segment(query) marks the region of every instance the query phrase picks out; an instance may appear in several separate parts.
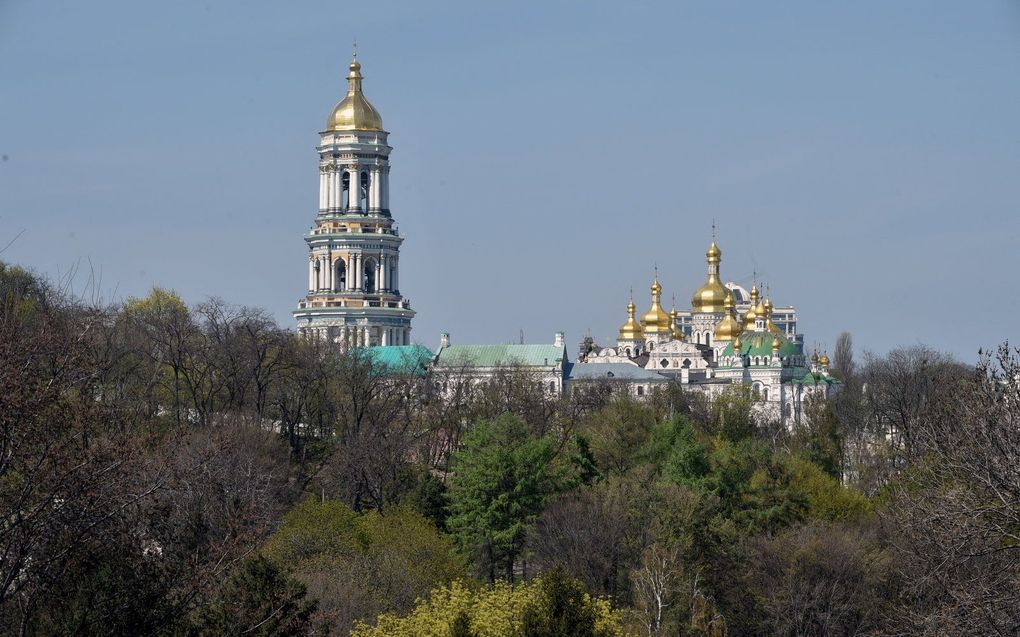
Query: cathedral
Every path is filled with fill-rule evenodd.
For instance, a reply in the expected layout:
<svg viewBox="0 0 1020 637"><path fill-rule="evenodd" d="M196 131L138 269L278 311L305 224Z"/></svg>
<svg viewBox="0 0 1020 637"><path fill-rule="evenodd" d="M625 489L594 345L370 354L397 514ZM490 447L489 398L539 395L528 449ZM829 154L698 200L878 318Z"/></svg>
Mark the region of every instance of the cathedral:
<svg viewBox="0 0 1020 637"><path fill-rule="evenodd" d="M707 254L706 282L692 294L690 309L665 311L658 272L652 284L649 310L639 316L633 298L627 303L627 318L620 328L615 343L602 347L589 337L583 340L576 362L570 362L562 331L556 334L552 345L501 344L453 346L448 332L442 335L436 352L411 341L411 322L415 314L399 287L399 252L403 239L398 232L389 205L389 145L380 114L363 94L361 67L356 55L349 66L347 95L331 110L319 142L319 207L311 229L304 237L308 247L308 290L293 312L300 334L339 343L344 349L362 348L391 370L405 369L482 381L510 364L532 373L538 390L560 396L585 383L607 383L635 397L649 396L655 388L672 383L713 396L733 385L749 385L758 396L761 414L788 423L799 419L804 399L814 395L827 396L839 389L840 382L829 374L827 355L806 356L794 306L777 307L755 284L750 291L721 278L722 253L713 236Z"/></svg>
<svg viewBox="0 0 1020 637"><path fill-rule="evenodd" d="M749 385L760 399L760 409L763 414L787 423L799 418L805 399L812 395L827 396L839 389L840 382L829 374L829 358L824 354L807 357L803 350L803 335L796 332L796 310L791 306L782 308L782 321L775 321L776 308L771 299L754 285L749 293L734 283L723 283L720 272L722 252L715 240L713 230L713 240L706 253L707 276L703 285L694 292L685 322L674 307L667 313L662 306L662 288L657 275L651 286L651 307L638 319L633 298L628 302L626 321L620 326L615 346L601 347L589 337L582 341L577 362L570 370L578 381L606 378L599 371L602 365L610 365L613 379L628 365L642 369L655 375L628 375L637 379L628 383L631 394L644 395L663 382L678 382L687 388L715 395L731 384Z"/></svg>
<svg viewBox="0 0 1020 637"><path fill-rule="evenodd" d="M363 93L361 67L355 56L349 67L347 94L330 112L317 149L319 157L319 203L313 226L305 237L309 249L307 294L293 312L300 333L329 339L348 347L411 345L411 321L415 314L400 291L399 252L403 239L399 234L389 207L389 155L391 151L380 114Z"/></svg>

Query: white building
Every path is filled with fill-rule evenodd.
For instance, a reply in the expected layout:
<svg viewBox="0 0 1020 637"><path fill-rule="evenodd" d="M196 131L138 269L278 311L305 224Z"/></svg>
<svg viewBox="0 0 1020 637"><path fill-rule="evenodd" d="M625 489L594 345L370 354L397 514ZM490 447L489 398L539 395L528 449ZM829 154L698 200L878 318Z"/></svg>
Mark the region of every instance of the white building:
<svg viewBox="0 0 1020 637"><path fill-rule="evenodd" d="M319 154L319 207L312 228L305 238L309 248L307 295L293 312L301 334L332 339L348 347L379 345L409 345L413 312L400 291L399 250L403 239L398 233L389 206L390 147L380 114L363 95L361 67L355 57L349 67L347 95L333 108L320 135Z"/></svg>
<svg viewBox="0 0 1020 637"><path fill-rule="evenodd" d="M633 299L627 304L627 321L620 328L615 346L601 348L588 337L582 344L577 363L571 369L569 381L588 382L603 378L599 365L611 365L614 378L628 377L619 373L620 365L628 365L679 383L687 389L701 391L711 396L734 384L751 386L761 400L759 410L762 415L788 423L800 416L804 400L811 396L827 396L839 390L841 383L828 373L828 356L814 354L810 360L803 353L803 335L797 333L797 317L792 305L777 310L769 298L764 298L755 285L749 293L734 283L723 284L720 272L722 254L714 239L706 254L708 269L706 282L693 294L690 311L665 313L661 307L662 288L657 275L651 287L651 308L637 321ZM649 388L656 384L646 375L633 375L634 390L640 385Z"/></svg>

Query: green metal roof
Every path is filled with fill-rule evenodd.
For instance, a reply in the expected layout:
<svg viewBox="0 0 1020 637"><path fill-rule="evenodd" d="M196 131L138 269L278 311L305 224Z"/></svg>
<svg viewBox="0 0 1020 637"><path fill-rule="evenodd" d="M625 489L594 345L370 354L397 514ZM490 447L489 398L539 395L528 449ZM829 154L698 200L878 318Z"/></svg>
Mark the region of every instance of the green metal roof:
<svg viewBox="0 0 1020 637"><path fill-rule="evenodd" d="M481 367L496 367L504 365L518 364L528 366L553 366L565 357L565 349L554 345L524 344L506 344L504 345L453 345L440 349L436 359L436 367L456 367L460 366Z"/></svg>
<svg viewBox="0 0 1020 637"><path fill-rule="evenodd" d="M809 371L801 378L790 381L795 384L810 385L819 385L821 384L830 385L843 384L840 380L834 377L815 373Z"/></svg>
<svg viewBox="0 0 1020 637"><path fill-rule="evenodd" d="M762 332L750 331L742 333L739 337L742 345L741 354L747 356L772 356L772 338L778 338L780 342L779 354L781 358L800 355L799 349L783 335L775 335L770 332ZM733 341L723 351L721 356L730 356L734 355Z"/></svg>
<svg viewBox="0 0 1020 637"><path fill-rule="evenodd" d="M405 373L422 375L426 373L434 355L428 348L420 345L391 345L387 346L374 346L363 349L370 357L374 366L391 373Z"/></svg>

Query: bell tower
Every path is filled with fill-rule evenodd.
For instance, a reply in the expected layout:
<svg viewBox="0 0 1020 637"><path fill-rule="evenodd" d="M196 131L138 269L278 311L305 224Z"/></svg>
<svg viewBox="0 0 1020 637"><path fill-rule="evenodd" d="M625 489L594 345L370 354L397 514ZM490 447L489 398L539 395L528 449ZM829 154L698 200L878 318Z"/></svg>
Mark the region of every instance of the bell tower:
<svg viewBox="0 0 1020 637"><path fill-rule="evenodd" d="M356 55L349 66L347 95L331 110L317 148L319 159L319 203L313 226L304 238L309 248L307 293L293 312L299 332L309 337L326 338L342 344L345 348L381 345L410 345L411 319L416 315L400 292L399 249L403 239L398 232L389 208L389 155L388 134L383 128L381 115L363 94L361 67Z"/></svg>

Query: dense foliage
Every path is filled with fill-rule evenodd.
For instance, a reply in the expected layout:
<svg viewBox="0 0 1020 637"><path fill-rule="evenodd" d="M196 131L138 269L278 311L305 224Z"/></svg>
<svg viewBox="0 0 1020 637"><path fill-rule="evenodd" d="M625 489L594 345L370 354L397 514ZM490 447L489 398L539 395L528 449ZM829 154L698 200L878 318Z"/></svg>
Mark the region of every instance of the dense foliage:
<svg viewBox="0 0 1020 637"><path fill-rule="evenodd" d="M803 419L789 428L762 420L748 388L732 387L710 401L675 384L637 402L605 385L582 386L563 399L537 390L527 372L510 365L482 383L379 367L362 352L341 353L330 343L303 341L257 310L234 307L214 299L191 308L169 289L109 307L81 301L21 269L0 265L0 634L72 634L456 635L748 635L1013 634L1020 630L1020 355L1005 346L972 369L921 345L856 360L849 335L840 338L832 363L846 388L831 401L810 403Z"/></svg>

